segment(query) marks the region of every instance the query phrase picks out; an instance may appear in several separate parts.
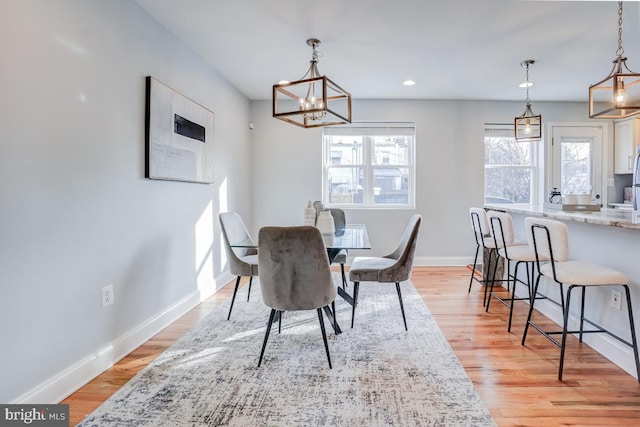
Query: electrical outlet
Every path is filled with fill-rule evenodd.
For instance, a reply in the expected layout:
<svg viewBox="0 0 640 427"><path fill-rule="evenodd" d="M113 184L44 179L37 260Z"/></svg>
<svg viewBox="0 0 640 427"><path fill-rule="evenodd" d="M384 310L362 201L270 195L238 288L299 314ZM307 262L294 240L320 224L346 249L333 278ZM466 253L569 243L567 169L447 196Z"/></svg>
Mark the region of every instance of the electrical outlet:
<svg viewBox="0 0 640 427"><path fill-rule="evenodd" d="M611 295L611 306L617 310L621 310L621 297L622 295L620 291L616 290L612 290Z"/></svg>
<svg viewBox="0 0 640 427"><path fill-rule="evenodd" d="M114 303L114 291L113 284L109 284L109 285L103 287L102 290L102 307L106 307Z"/></svg>

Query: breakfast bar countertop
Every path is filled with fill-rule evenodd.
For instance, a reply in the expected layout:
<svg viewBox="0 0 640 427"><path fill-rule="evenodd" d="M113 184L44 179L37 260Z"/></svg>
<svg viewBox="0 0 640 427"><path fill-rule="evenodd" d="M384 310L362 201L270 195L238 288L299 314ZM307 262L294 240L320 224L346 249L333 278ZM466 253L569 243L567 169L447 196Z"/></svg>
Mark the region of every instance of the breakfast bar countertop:
<svg viewBox="0 0 640 427"><path fill-rule="evenodd" d="M526 214L554 219L572 221L623 228L636 230L640 230L640 215L633 211L603 208L598 212L587 212L583 211L575 212L556 209L541 205L525 204L486 204L484 208L514 213Z"/></svg>

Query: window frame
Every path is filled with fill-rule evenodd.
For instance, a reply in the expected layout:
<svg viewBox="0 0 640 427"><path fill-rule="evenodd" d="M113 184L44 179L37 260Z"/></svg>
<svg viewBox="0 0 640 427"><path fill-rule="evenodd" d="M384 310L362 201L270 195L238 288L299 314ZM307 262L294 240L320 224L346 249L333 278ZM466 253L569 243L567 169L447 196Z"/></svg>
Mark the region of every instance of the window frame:
<svg viewBox="0 0 640 427"><path fill-rule="evenodd" d="M489 123L485 123L483 135L483 186L484 200L486 204L487 174L487 170L491 169L496 170L522 169L530 171L530 180L529 187L530 197L529 204L538 205L541 199L542 183L541 184L542 175L540 171L543 166L541 163L542 156L541 151L544 144L544 139L537 141L516 141L513 124ZM485 153L486 147L486 138L490 136L490 131L503 132L510 134L503 137L507 138L511 138L513 143L528 143L530 150L530 160L529 164L517 165L513 164L487 165ZM502 204L499 202L489 202L489 204Z"/></svg>
<svg viewBox="0 0 640 427"><path fill-rule="evenodd" d="M415 209L415 194L416 170L415 161L416 141L415 122L355 122L350 125L344 125L324 128L322 139L322 201L328 207L333 207L345 209ZM385 169L408 169L407 192L407 203L375 203L374 185L375 177L374 172ZM363 179L362 184L363 190L361 203L341 203L331 202L331 186L329 182L331 169L352 169L354 168L362 168ZM384 163L376 164L374 143L376 137L392 137L395 136L406 136L408 146L406 152L407 164L392 164ZM332 160L332 138L337 136L353 138L359 138L362 143L361 162L349 164L334 164Z"/></svg>

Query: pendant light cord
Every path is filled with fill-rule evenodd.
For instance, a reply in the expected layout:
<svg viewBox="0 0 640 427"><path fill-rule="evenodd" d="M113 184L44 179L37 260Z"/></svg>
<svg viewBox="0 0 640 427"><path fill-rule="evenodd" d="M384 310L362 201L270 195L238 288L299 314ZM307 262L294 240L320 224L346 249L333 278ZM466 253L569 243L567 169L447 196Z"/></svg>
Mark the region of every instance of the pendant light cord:
<svg viewBox="0 0 640 427"><path fill-rule="evenodd" d="M619 0L618 5L619 5L618 10L618 48L616 52L617 57L622 57L624 53L624 50L622 46L622 34L623 12L623 2Z"/></svg>

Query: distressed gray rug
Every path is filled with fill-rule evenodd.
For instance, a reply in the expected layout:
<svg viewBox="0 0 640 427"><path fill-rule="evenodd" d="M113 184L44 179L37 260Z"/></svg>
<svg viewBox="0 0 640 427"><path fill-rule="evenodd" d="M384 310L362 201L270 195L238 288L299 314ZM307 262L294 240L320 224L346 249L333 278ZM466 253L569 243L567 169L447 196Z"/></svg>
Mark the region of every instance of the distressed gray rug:
<svg viewBox="0 0 640 427"><path fill-rule="evenodd" d="M405 332L394 284L362 283L354 330L350 328L351 307L339 297L337 301L338 320L344 332L336 336L325 318L333 369L328 368L316 311L285 313L280 334L275 326L270 336L262 366L258 369L257 364L270 309L262 304L258 281L254 283L250 303L246 302L246 286L239 291L230 322L226 320L230 299L225 302L148 366L82 422L81 426L389 426L495 426L494 421L430 313L410 282L401 283L409 331Z"/></svg>

